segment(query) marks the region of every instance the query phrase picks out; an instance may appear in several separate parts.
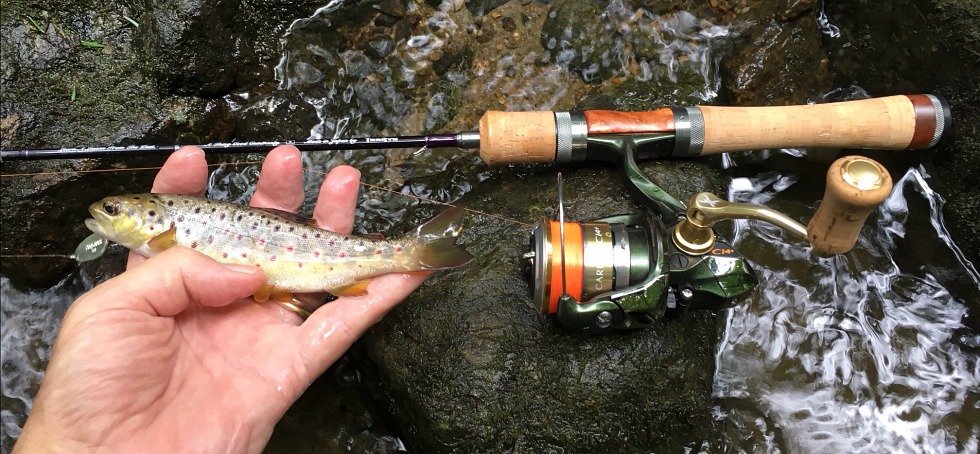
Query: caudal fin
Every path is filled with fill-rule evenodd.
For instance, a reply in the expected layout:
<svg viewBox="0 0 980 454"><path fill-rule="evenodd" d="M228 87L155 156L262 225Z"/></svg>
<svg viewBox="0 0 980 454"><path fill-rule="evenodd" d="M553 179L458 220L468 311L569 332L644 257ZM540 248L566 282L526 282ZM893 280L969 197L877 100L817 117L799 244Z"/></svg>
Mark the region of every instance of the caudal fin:
<svg viewBox="0 0 980 454"><path fill-rule="evenodd" d="M421 241L419 260L423 270L437 270L451 268L466 264L474 258L471 254L456 245L456 240L462 229L463 209L459 207L453 207L416 228L414 235Z"/></svg>

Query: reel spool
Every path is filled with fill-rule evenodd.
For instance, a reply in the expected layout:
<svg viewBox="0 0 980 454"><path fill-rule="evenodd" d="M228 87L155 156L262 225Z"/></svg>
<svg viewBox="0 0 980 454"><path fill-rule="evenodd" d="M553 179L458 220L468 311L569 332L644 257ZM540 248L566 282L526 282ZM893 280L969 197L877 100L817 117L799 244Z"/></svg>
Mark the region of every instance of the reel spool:
<svg viewBox="0 0 980 454"><path fill-rule="evenodd" d="M533 302L542 314L553 314L557 312L560 297L565 295L577 301L587 301L598 295L638 284L648 276L651 268L650 257L655 256L647 229L641 226L631 226L621 223L593 222L568 222L562 223L545 219L532 231L530 248L533 252L532 259L534 287Z"/></svg>

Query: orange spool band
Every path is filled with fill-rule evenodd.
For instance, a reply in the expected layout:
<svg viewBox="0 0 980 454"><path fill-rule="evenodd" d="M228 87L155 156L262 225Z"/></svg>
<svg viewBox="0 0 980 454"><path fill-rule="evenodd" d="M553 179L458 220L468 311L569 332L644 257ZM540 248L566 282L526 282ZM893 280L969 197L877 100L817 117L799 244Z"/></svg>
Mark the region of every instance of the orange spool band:
<svg viewBox="0 0 980 454"><path fill-rule="evenodd" d="M564 235L565 243L565 289L569 295L580 300L583 292L583 257L584 243L581 223L565 223ZM561 274L562 266L561 239L560 223L549 220L550 228L550 236L552 244L551 261L551 290L549 296L549 313L556 313L558 300L562 293L562 278Z"/></svg>

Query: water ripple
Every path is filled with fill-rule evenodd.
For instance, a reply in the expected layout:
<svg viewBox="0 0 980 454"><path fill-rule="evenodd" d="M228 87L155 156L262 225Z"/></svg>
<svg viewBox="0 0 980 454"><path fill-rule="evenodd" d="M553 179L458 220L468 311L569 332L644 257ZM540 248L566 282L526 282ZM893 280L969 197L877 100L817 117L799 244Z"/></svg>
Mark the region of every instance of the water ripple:
<svg viewBox="0 0 980 454"><path fill-rule="evenodd" d="M811 452L880 452L885 451L948 452L977 446L980 430L974 421L972 433L964 434L958 428L968 425L964 406L976 401L980 378L977 355L962 348L957 336L968 310L963 301L932 273L904 269L893 259L912 219L929 217L932 237L917 231L917 241L927 241L959 259L963 275L977 283L975 270L950 240L939 216L942 200L929 188L923 171L912 168L895 186L894 192L865 228L855 250L841 257L817 258L798 242L774 241L781 233L761 222L739 221L735 237L737 247L754 261L761 283L749 300L727 313L726 334L718 348L714 395L722 401L717 412L743 430L751 430L772 441L776 450ZM757 203L769 201L780 175L766 174L731 185L732 199ZM909 200L918 195L930 208L921 210ZM735 446L743 443L733 435L731 441Z"/></svg>

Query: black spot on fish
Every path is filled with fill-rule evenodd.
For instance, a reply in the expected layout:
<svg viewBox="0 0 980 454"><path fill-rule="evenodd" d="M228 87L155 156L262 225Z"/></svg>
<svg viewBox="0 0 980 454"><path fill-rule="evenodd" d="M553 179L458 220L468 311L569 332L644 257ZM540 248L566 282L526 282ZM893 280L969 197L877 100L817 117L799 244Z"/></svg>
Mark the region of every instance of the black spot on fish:
<svg viewBox="0 0 980 454"><path fill-rule="evenodd" d="M195 208L194 212L195 214L199 214L201 212L201 208L200 207L196 207L198 208Z"/></svg>
<svg viewBox="0 0 980 454"><path fill-rule="evenodd" d="M136 200L140 200L142 199L138 196L134 196L133 199Z"/></svg>
<svg viewBox="0 0 980 454"><path fill-rule="evenodd" d="M302 239L307 239L308 237L307 233L303 233L301 236Z"/></svg>
<svg viewBox="0 0 980 454"><path fill-rule="evenodd" d="M236 222L240 222L242 220L242 216L240 213L236 218Z"/></svg>
<svg viewBox="0 0 980 454"><path fill-rule="evenodd" d="M169 200L168 202L167 200L167 204L170 208L171 207L174 205L174 201L173 200Z"/></svg>
<svg viewBox="0 0 980 454"><path fill-rule="evenodd" d="M196 242L192 242L190 247L193 249L196 249L198 245L199 244L195 241Z"/></svg>
<svg viewBox="0 0 980 454"><path fill-rule="evenodd" d="M185 233L186 235L190 235L191 234L191 230L188 228L189 229L185 229Z"/></svg>
<svg viewBox="0 0 980 454"><path fill-rule="evenodd" d="M321 239L321 235L320 233L316 233L315 236L315 238L319 239L320 237Z"/></svg>
<svg viewBox="0 0 980 454"><path fill-rule="evenodd" d="M151 210L147 212L150 217L154 217L156 214L156 212L154 210Z"/></svg>
<svg viewBox="0 0 980 454"><path fill-rule="evenodd" d="M295 231L295 227L294 226L290 226L288 230L289 232L293 232Z"/></svg>
<svg viewBox="0 0 980 454"><path fill-rule="evenodd" d="M222 213L219 218L219 220L224 220L226 218L226 214L224 213Z"/></svg>
<svg viewBox="0 0 980 454"><path fill-rule="evenodd" d="M275 232L279 232L281 228L281 226L280 225L276 225L273 229Z"/></svg>

